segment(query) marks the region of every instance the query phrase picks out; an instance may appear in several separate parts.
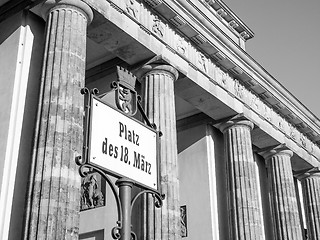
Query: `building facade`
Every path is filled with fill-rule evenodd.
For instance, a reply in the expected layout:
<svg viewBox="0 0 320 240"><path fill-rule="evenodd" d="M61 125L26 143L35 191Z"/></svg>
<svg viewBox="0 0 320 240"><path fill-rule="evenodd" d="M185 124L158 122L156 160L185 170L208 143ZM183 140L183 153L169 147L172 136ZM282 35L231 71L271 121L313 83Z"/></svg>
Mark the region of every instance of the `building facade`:
<svg viewBox="0 0 320 240"><path fill-rule="evenodd" d="M104 94L112 92L110 84L117 79L115 66L122 66L138 78L135 88L140 96L147 117L161 131L159 160L160 184L159 190L166 197L161 208L156 208L151 195L144 195L132 210L132 228L138 239L196 239L239 240L250 239L319 240L320 235L320 121L254 60L245 51L246 42L255 35L221 0L49 0L44 1L4 1L0 7L0 80L1 84L0 129L0 239L112 239L111 232L117 221L116 203L109 186L98 174L92 173L81 180L75 159L83 154L84 112L85 108L84 97L80 92L83 87L99 89L99 96L109 103L113 101ZM133 194L142 190L134 185Z"/></svg>

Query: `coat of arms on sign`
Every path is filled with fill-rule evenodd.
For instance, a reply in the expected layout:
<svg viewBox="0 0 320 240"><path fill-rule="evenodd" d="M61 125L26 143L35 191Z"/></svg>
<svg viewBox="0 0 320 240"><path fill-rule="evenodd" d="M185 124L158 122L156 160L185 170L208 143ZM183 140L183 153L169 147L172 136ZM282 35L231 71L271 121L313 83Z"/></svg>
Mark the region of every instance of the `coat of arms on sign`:
<svg viewBox="0 0 320 240"><path fill-rule="evenodd" d="M135 90L136 76L135 76L131 73L125 69L118 66L117 67L117 73L118 81L114 83L116 84L115 88L116 92L116 104L119 109L128 115L131 116L135 115L137 111L137 93Z"/></svg>

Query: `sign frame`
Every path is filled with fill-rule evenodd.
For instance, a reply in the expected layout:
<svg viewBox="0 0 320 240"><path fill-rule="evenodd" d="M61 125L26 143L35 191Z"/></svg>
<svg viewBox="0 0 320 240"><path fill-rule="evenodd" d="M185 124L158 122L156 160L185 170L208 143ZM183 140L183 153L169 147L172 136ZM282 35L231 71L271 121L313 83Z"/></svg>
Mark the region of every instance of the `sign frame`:
<svg viewBox="0 0 320 240"><path fill-rule="evenodd" d="M161 187L160 182L160 166L159 162L160 156L159 157L160 151L160 142L161 132L156 130L156 129L149 126L138 120L132 116L129 115L115 107L111 104L105 101L98 97L94 94L90 94L89 109L87 119L88 117L88 125L89 131L87 131L87 163L97 168L101 169L108 174L118 179L123 178L127 178L133 181L134 185L143 189L159 192ZM156 137L156 144L155 148L156 152L155 157L156 157L155 162L156 171L155 169L156 178L156 186L157 187L153 188L141 182L117 172L116 172L105 167L95 163L91 161L91 151L93 120L92 122L93 103L93 99L108 107L122 115L124 117L130 120L155 133Z"/></svg>

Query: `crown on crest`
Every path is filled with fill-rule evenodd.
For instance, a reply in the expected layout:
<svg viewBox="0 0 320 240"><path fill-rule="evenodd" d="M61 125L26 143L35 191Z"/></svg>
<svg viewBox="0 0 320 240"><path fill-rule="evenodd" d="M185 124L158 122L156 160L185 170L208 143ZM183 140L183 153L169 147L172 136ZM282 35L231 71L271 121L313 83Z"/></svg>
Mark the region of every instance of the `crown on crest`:
<svg viewBox="0 0 320 240"><path fill-rule="evenodd" d="M134 89L137 77L126 69L122 67L118 66L117 67L117 74L118 80L121 84L130 89Z"/></svg>

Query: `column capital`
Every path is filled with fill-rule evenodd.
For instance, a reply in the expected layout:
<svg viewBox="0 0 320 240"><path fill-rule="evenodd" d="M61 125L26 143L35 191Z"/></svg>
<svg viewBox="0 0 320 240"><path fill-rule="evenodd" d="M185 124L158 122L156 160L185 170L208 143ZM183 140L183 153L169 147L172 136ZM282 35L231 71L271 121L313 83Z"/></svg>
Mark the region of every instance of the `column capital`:
<svg viewBox="0 0 320 240"><path fill-rule="evenodd" d="M93 19L93 12L92 10L87 4L80 0L48 0L44 2L41 9L41 14L44 20L47 20L47 17L50 11L55 8L64 7L68 6L71 7L78 9L79 9L86 15L87 19L87 24L89 25Z"/></svg>
<svg viewBox="0 0 320 240"><path fill-rule="evenodd" d="M175 81L178 79L179 73L175 68L168 64L150 63L151 64L147 64L140 68L140 69L137 74L137 76L141 79L146 75L151 72L153 73L162 72L170 73Z"/></svg>
<svg viewBox="0 0 320 240"><path fill-rule="evenodd" d="M254 128L254 124L249 120L241 118L237 119L237 118L235 119L231 119L223 123L218 126L220 130L220 131L224 133L224 132L232 127L246 127L250 129L250 131Z"/></svg>
<svg viewBox="0 0 320 240"><path fill-rule="evenodd" d="M293 155L293 152L284 145L282 145L260 152L259 154L261 155L267 160L273 157L274 156L283 155L287 155L290 159Z"/></svg>
<svg viewBox="0 0 320 240"><path fill-rule="evenodd" d="M316 172L318 173L307 173L303 176L301 180L309 179L314 178L320 179L320 172Z"/></svg>

